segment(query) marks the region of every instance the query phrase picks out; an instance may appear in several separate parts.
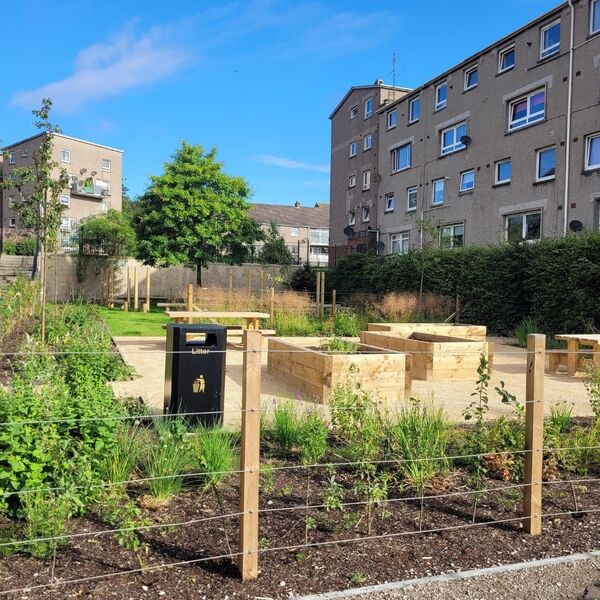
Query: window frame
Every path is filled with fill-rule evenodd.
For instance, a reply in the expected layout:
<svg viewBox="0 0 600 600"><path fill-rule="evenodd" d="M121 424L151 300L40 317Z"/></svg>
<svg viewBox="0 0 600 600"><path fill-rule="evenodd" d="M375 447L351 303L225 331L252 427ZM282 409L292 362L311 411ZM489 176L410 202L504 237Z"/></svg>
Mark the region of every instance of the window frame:
<svg viewBox="0 0 600 600"><path fill-rule="evenodd" d="M412 163L413 153L412 142L408 142L394 148L390 152L391 156L392 168L392 175L412 168ZM408 148L408 164L405 166L401 166L401 161L400 159L402 155L401 151L406 148ZM398 164L398 168L396 168L396 164ZM395 156L398 157L395 161Z"/></svg>
<svg viewBox="0 0 600 600"><path fill-rule="evenodd" d="M446 80L440 83L435 86L435 108L434 112L440 111L447 107L448 103L448 81ZM444 86L446 89L446 99L440 103L439 99L439 92Z"/></svg>
<svg viewBox="0 0 600 600"><path fill-rule="evenodd" d="M407 254L410 250L410 231L404 231L390 235L390 254ZM399 242L400 250L396 251L393 250L395 241ZM403 242L406 242L406 251L403 247Z"/></svg>
<svg viewBox="0 0 600 600"><path fill-rule="evenodd" d="M350 210L348 213L348 225L350 226L354 226L356 223L356 211L354 210Z"/></svg>
<svg viewBox="0 0 600 600"><path fill-rule="evenodd" d="M545 121L546 119L547 105L547 91L545 87L543 88L539 88L533 91L509 101L508 112L508 132L516 131ZM543 113L531 113L531 101L533 97L542 93L544 94L544 108ZM513 122L513 107L517 104L524 102L522 101L527 101L527 115ZM532 120L532 115L541 115L541 116ZM515 123L519 123L524 120L523 124L515 125Z"/></svg>
<svg viewBox="0 0 600 600"><path fill-rule="evenodd" d="M373 98L372 96L368 98L367 98L364 103L364 120L366 120L372 117L373 115Z"/></svg>
<svg viewBox="0 0 600 600"><path fill-rule="evenodd" d="M543 234L543 212L541 208L539 209L531 210L529 211L512 213L504 215L505 222L504 225L504 238L507 243L509 240L508 235L509 229L508 222L511 217L522 216L523 218L520 243L524 242L529 243L534 243L542 240ZM539 214L540 218L539 238L535 239L527 239L522 234L527 231L527 216L535 215Z"/></svg>
<svg viewBox="0 0 600 600"><path fill-rule="evenodd" d="M514 69L516 64L516 45L512 43L512 45L505 47L498 52L498 74L502 74ZM513 64L503 68L504 57L510 53L510 52L514 52L514 57Z"/></svg>
<svg viewBox="0 0 600 600"><path fill-rule="evenodd" d="M371 150L372 146L372 135L373 134L369 133L364 136L363 141L363 152ZM369 140L369 144L367 147L367 140Z"/></svg>
<svg viewBox="0 0 600 600"><path fill-rule="evenodd" d="M370 190L371 186L371 169L366 169L368 170L363 171L363 177L362 190L365 191Z"/></svg>
<svg viewBox="0 0 600 600"><path fill-rule="evenodd" d="M476 183L476 178L475 169L469 169L460 173L460 177L459 190L460 193L471 192L475 189ZM473 178L472 185L471 187L463 187L464 181L464 177L469 174L472 174Z"/></svg>
<svg viewBox="0 0 600 600"><path fill-rule="evenodd" d="M541 182L552 181L556 179L556 164L557 154L555 145L551 145L536 150L536 165L535 182ZM541 156L544 152L551 151L549 150L554 150L554 173L551 175L542 177L540 176Z"/></svg>
<svg viewBox="0 0 600 600"><path fill-rule="evenodd" d="M590 28L589 30L590 36L600 33L600 0L591 0L590 7ZM597 27L594 28L595 15L595 11L597 6L599 11Z"/></svg>
<svg viewBox="0 0 600 600"><path fill-rule="evenodd" d="M362 209L361 213L362 221L363 223L367 223L370 222L370 207L368 206L363 206Z"/></svg>
<svg viewBox="0 0 600 600"><path fill-rule="evenodd" d="M553 56L560 52L560 34L558 43L553 45L548 48L544 48L544 41L545 33L557 25L559 25L559 31L562 35L561 19L560 18L540 28L540 45L539 60L544 60Z"/></svg>
<svg viewBox="0 0 600 600"><path fill-rule="evenodd" d="M421 109L420 95L413 98L409 101L408 120L408 124L411 125L415 123L419 122ZM413 107L418 104L418 114L415 118L414 114Z"/></svg>
<svg viewBox="0 0 600 600"><path fill-rule="evenodd" d="M396 193L392 192L385 195L385 202L384 213L389 213L394 212L395 208L395 194ZM391 204L390 202L391 199Z"/></svg>
<svg viewBox="0 0 600 600"><path fill-rule="evenodd" d="M354 141L350 143L349 148L349 158L355 158L357 155L357 143L358 142Z"/></svg>
<svg viewBox="0 0 600 600"><path fill-rule="evenodd" d="M357 105L350 108L350 120L352 120L358 117L358 112L359 106Z"/></svg>
<svg viewBox="0 0 600 600"><path fill-rule="evenodd" d="M71 199L69 195L65 194L60 194L59 199L59 204L68 208L70 208ZM62 201L66 198L66 202Z"/></svg>
<svg viewBox="0 0 600 600"><path fill-rule="evenodd" d="M470 66L472 67L465 69L464 74L464 91L470 91L478 86L478 64ZM469 74L470 76L473 72L477 73L477 80L473 85L468 85Z"/></svg>
<svg viewBox="0 0 600 600"><path fill-rule="evenodd" d="M393 109L387 113L387 130L391 130L397 126L397 109ZM390 125L391 118L393 114L394 116L394 123Z"/></svg>
<svg viewBox="0 0 600 600"><path fill-rule="evenodd" d="M442 177L432 181L432 197L431 202L432 206L440 206L444 204L445 200L445 196L446 178ZM441 201L436 201L436 184L441 183L443 184L442 191L442 196L443 196Z"/></svg>
<svg viewBox="0 0 600 600"><path fill-rule="evenodd" d="M456 248L460 248L464 247L464 243L465 231L466 227L464 222L456 222L454 223L446 224L439 226L439 244L441 248L452 250ZM460 227L462 228L462 244L455 246L454 241L456 237L455 232L455 228ZM442 240L444 239L443 232L450 228L451 234L448 238L450 242L449 246L445 247L442 244Z"/></svg>
<svg viewBox="0 0 600 600"><path fill-rule="evenodd" d="M591 156L592 144L593 140L598 139L600 144L600 132L599 132L586 136L585 152L584 163L584 170L587 172L595 171L600 169L600 162L596 164L590 164Z"/></svg>
<svg viewBox="0 0 600 600"><path fill-rule="evenodd" d="M109 159L104 158L102 159L101 160L101 168L103 172L109 172L109 174L112 170L112 161ZM107 167L105 167L105 163L107 163Z"/></svg>
<svg viewBox="0 0 600 600"><path fill-rule="evenodd" d="M350 175L348 178L348 189L351 189L356 187L356 175Z"/></svg>
<svg viewBox="0 0 600 600"><path fill-rule="evenodd" d="M9 154L9 159L8 164L11 165L16 165L16 151L10 151Z"/></svg>
<svg viewBox="0 0 600 600"><path fill-rule="evenodd" d="M503 160L496 161L495 166L495 177L494 181L496 186L503 185L509 185L512 181L512 158L502 159ZM510 177L507 179L499 179L499 174L500 166L507 163L511 164L510 165Z"/></svg>
<svg viewBox="0 0 600 600"><path fill-rule="evenodd" d="M71 162L71 151L67 149L61 149L60 160L61 163L70 164ZM65 156L69 156L67 160L66 161Z"/></svg>
<svg viewBox="0 0 600 600"><path fill-rule="evenodd" d="M440 131L440 153L442 157L457 152L465 150L467 146L461 142L458 136L458 129L464 126L465 130L464 136L468 135L468 124L466 120L446 128ZM444 135L450 131L454 131L454 141L452 145L448 146L444 146Z"/></svg>
<svg viewBox="0 0 600 600"><path fill-rule="evenodd" d="M413 212L417 210L418 206L418 186L409 186L406 191L406 212ZM410 206L410 202L411 194L414 190L415 197L415 203L413 207Z"/></svg>

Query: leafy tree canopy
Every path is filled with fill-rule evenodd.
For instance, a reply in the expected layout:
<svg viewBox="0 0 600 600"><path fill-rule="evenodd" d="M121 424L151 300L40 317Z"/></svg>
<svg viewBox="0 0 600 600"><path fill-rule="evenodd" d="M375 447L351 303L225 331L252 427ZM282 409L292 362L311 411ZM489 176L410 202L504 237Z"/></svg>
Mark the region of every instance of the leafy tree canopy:
<svg viewBox="0 0 600 600"><path fill-rule="evenodd" d="M265 234L265 240L258 257L260 262L267 264L290 265L293 261L293 257L285 242L284 238L280 235L275 224L271 223L269 231Z"/></svg>

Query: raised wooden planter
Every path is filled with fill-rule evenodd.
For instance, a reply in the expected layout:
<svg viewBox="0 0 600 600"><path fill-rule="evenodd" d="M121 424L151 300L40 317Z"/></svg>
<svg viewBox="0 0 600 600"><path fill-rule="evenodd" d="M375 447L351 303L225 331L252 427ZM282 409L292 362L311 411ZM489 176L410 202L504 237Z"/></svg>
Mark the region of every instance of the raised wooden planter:
<svg viewBox="0 0 600 600"><path fill-rule="evenodd" d="M414 379L429 380L466 380L475 381L477 377L477 369L480 363L480 355L484 353L492 366L491 343L426 333L414 332L407 337L402 337L396 333L367 331L361 334L361 342L369 345L396 351L411 353L413 357L412 366L412 375Z"/></svg>
<svg viewBox="0 0 600 600"><path fill-rule="evenodd" d="M411 371L412 362L410 356L392 350L372 347L367 344L358 343L358 354L333 354L317 348L323 343L323 338L270 338L269 342L268 363L268 371L283 378L301 391L306 396L306 400L313 400L319 403L328 403L335 385L347 383L353 364L358 369L361 388L366 391L372 392L381 400L392 402L401 401L410 396L412 382Z"/></svg>
<svg viewBox="0 0 600 600"><path fill-rule="evenodd" d="M486 326L466 325L447 323L370 323L366 326L368 331L379 332L387 332L394 333L402 337L409 337L413 333L422 333L447 336L469 340L473 340L486 342L487 332Z"/></svg>

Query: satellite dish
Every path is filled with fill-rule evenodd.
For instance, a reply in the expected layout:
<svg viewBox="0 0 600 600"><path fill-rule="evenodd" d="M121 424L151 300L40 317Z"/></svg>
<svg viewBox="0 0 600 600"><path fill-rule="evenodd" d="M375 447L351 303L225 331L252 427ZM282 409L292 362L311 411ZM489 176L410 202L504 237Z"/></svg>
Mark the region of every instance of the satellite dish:
<svg viewBox="0 0 600 600"><path fill-rule="evenodd" d="M460 142L465 146L469 146L472 142L472 138L470 136L466 135L460 138Z"/></svg>
<svg viewBox="0 0 600 600"><path fill-rule="evenodd" d="M378 241L375 245L375 250L376 248L377 252L383 252L385 248L385 245L383 241Z"/></svg>
<svg viewBox="0 0 600 600"><path fill-rule="evenodd" d="M352 236L354 234L354 230L353 227L349 226L348 226L344 228L343 233L348 237Z"/></svg>
<svg viewBox="0 0 600 600"><path fill-rule="evenodd" d="M583 229L583 224L582 222L577 220L572 220L569 225L569 229L573 232L577 233L582 231Z"/></svg>

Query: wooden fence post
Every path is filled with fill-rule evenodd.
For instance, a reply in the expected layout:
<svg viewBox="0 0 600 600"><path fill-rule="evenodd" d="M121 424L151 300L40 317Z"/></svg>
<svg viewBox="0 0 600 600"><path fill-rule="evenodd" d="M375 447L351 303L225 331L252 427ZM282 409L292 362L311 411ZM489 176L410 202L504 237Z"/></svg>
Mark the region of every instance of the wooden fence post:
<svg viewBox="0 0 600 600"><path fill-rule="evenodd" d="M241 436L240 518L239 545L240 549L239 572L243 581L250 580L258 578L258 521L260 461L260 409L262 333L255 330L245 330L243 336L244 355L243 360Z"/></svg>
<svg viewBox="0 0 600 600"><path fill-rule="evenodd" d="M272 324L274 320L275 306L275 288L271 286L270 291L270 318Z"/></svg>
<svg viewBox="0 0 600 600"><path fill-rule="evenodd" d="M134 268L134 310L139 310L139 284L138 269L137 264Z"/></svg>
<svg viewBox="0 0 600 600"><path fill-rule="evenodd" d="M151 288L151 284L150 280L151 276L150 273L150 269L151 268L147 267L146 272L146 301L144 304L144 312L149 313L150 311L150 304Z"/></svg>
<svg viewBox="0 0 600 600"><path fill-rule="evenodd" d="M524 519L523 524L526 532L534 536L540 535L542 531L542 488L543 454L544 404L544 381L546 336L538 334L529 334L527 338L527 369L526 392L525 439L524 499L523 505Z"/></svg>
<svg viewBox="0 0 600 600"><path fill-rule="evenodd" d="M334 288L332 291L332 300L331 315L334 320L336 316L336 303L337 305L336 291Z"/></svg>

